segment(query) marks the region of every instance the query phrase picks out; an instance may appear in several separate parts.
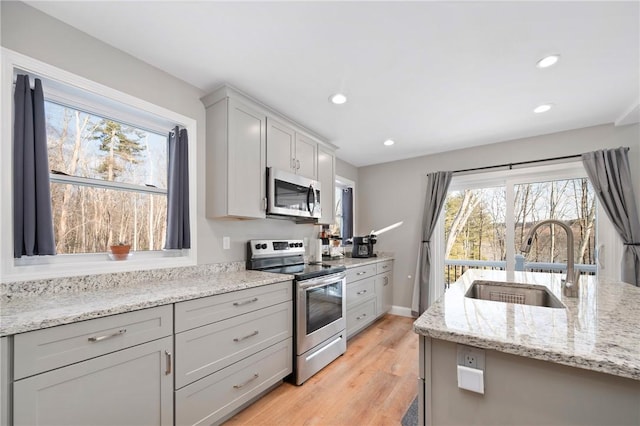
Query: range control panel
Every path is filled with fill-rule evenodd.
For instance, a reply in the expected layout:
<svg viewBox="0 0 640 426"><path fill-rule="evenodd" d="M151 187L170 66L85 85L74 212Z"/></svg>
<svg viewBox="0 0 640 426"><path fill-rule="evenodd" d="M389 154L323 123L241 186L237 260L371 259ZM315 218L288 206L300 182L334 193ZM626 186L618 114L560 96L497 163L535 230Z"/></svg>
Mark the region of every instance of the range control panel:
<svg viewBox="0 0 640 426"><path fill-rule="evenodd" d="M248 243L252 258L259 257L265 257L270 256L274 257L281 256L299 254L304 254L305 250L303 240L250 240Z"/></svg>

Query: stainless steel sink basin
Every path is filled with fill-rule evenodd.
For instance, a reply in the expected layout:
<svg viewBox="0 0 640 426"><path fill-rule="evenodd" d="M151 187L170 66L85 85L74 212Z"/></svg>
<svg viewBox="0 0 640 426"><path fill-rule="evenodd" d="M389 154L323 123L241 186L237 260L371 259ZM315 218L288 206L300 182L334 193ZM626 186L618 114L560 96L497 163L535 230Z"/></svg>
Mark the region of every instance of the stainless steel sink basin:
<svg viewBox="0 0 640 426"><path fill-rule="evenodd" d="M485 300L528 305L555 308L565 308L558 298L544 286L525 284L491 281L475 280L464 296L466 297Z"/></svg>

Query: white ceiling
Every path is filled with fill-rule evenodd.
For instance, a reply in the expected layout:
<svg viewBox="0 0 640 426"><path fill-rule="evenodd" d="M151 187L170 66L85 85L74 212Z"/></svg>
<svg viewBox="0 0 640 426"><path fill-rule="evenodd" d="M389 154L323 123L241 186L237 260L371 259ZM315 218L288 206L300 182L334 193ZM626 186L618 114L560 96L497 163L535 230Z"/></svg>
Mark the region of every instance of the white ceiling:
<svg viewBox="0 0 640 426"><path fill-rule="evenodd" d="M640 2L517 2L247 2L125 1L97 2L27 1L32 6L207 92L226 82L320 134L339 147L338 157L357 166L367 165L484 144L625 120L636 121L625 114L635 108L640 98ZM543 70L535 68L536 61L549 53L561 53L561 60L555 67ZM328 97L339 90L347 94L350 102L341 106L329 104ZM556 107L544 114L531 113L539 103L553 103ZM381 145L387 137L397 140L392 148Z"/></svg>

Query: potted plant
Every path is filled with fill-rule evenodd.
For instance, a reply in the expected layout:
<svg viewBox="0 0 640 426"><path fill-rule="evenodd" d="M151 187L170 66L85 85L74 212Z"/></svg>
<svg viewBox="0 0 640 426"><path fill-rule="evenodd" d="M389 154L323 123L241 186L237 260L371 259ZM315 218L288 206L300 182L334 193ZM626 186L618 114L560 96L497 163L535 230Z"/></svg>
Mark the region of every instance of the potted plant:
<svg viewBox="0 0 640 426"><path fill-rule="evenodd" d="M116 245L111 245L110 247L111 255L114 260L126 260L128 257L131 248L130 244L125 244L124 242L120 242Z"/></svg>

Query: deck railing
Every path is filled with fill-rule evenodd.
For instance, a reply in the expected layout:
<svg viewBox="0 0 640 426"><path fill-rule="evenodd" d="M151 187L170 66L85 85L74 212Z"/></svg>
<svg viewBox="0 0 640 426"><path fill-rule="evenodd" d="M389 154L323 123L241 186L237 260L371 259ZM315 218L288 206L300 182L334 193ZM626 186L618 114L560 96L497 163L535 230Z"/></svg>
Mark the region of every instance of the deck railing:
<svg viewBox="0 0 640 426"><path fill-rule="evenodd" d="M445 288L448 288L450 284L454 282L465 272L469 269L502 270L506 270L506 261L492 261L461 259L447 259L445 262ZM516 255L515 271L545 272L554 272L558 273L566 271L566 263L525 262L524 256L520 255ZM596 275L596 264L575 264L574 268L582 274L589 275Z"/></svg>

